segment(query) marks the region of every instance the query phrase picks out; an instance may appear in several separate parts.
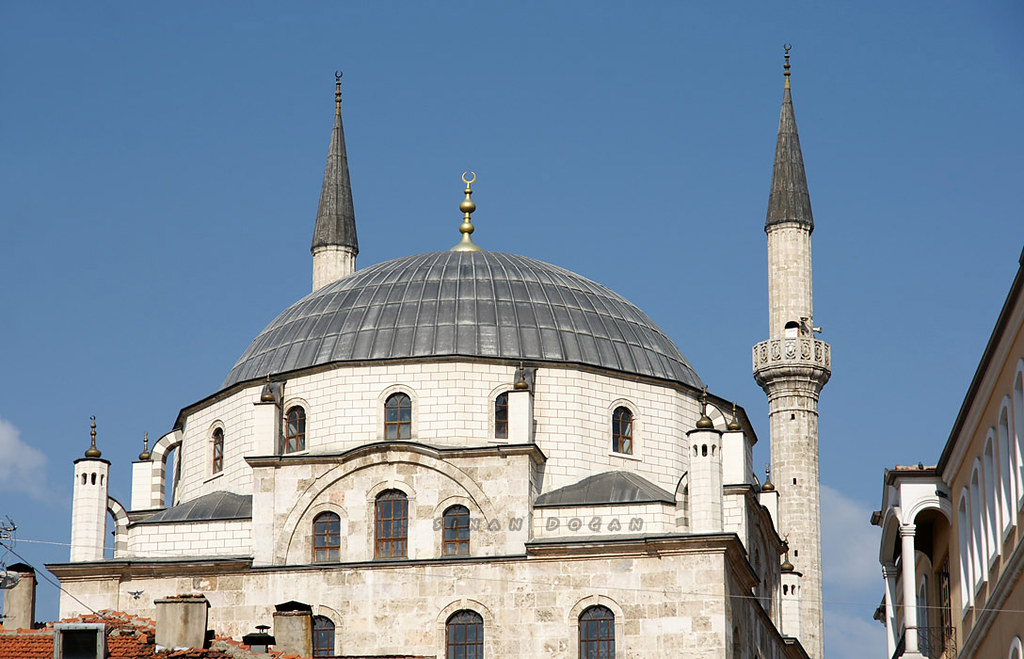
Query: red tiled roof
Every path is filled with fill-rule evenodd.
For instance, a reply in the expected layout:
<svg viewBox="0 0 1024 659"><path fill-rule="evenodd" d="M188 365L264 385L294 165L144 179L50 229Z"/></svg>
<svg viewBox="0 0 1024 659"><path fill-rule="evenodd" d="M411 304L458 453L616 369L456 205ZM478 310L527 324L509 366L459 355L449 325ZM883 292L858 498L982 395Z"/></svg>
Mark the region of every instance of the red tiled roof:
<svg viewBox="0 0 1024 659"><path fill-rule="evenodd" d="M152 620L114 611L102 611L98 614L92 614L63 619L61 623L105 623L107 636L106 640L109 659L147 659L157 657L161 659L245 659L270 656L285 659L279 652L257 655L249 652L247 646L237 641L220 637L215 638L209 649L194 649L157 652L155 644L155 624ZM52 659L54 650L53 623L48 623L45 628L29 630L23 629L11 630L0 627L0 659Z"/></svg>

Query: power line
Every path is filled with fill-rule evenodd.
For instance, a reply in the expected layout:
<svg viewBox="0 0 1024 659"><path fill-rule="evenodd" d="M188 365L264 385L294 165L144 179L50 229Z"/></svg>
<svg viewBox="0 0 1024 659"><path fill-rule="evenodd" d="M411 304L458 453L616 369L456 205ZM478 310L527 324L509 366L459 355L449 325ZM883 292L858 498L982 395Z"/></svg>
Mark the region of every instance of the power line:
<svg viewBox="0 0 1024 659"><path fill-rule="evenodd" d="M686 591L670 587L658 589L657 588L621 587L602 585L601 589L614 591L700 597L706 598L720 595L713 593ZM541 583L537 580L492 578L471 575L458 575L456 579L489 583L515 584L532 586ZM822 605L864 608L865 610L877 608L878 604L870 601L830 600L823 598ZM146 556L132 558L170 558L179 557L184 559L193 558L176 552L147 552ZM414 571L410 574L423 578L434 578L453 579L451 574L431 574L427 568L434 566L427 566L421 571ZM720 593L722 597L739 600L764 600L762 596L753 595ZM976 607L977 612L1024 613L1024 610ZM70 543L29 539L18 539L22 542L71 547ZM943 606L918 604L918 609L943 610ZM55 583L53 584L80 603L82 602ZM331 564L318 564L324 568L331 567ZM553 587L557 584L543 584Z"/></svg>

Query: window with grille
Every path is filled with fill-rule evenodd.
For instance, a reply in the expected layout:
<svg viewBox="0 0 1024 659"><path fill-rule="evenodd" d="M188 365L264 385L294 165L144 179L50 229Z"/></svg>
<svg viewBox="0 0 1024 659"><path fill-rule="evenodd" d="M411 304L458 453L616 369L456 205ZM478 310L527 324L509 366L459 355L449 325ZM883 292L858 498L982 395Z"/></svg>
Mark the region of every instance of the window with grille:
<svg viewBox="0 0 1024 659"><path fill-rule="evenodd" d="M443 555L447 556L470 555L470 512L465 506L457 505L447 509L443 516Z"/></svg>
<svg viewBox="0 0 1024 659"><path fill-rule="evenodd" d="M579 619L579 659L614 659L615 653L614 613L605 606L594 606L584 610Z"/></svg>
<svg viewBox="0 0 1024 659"><path fill-rule="evenodd" d="M212 452L212 474L220 473L223 469L224 451L224 433L222 428L217 428L213 431Z"/></svg>
<svg viewBox="0 0 1024 659"><path fill-rule="evenodd" d="M455 613L449 618L446 624L446 659L483 659L483 618L475 611L463 610Z"/></svg>
<svg viewBox="0 0 1024 659"><path fill-rule="evenodd" d="M314 517L313 530L314 547L313 556L313 562L335 562L340 560L340 517L334 512L324 512Z"/></svg>
<svg viewBox="0 0 1024 659"><path fill-rule="evenodd" d="M305 450L306 422L306 415L304 409L298 405L288 410L286 416L284 446L284 453L290 453Z"/></svg>
<svg viewBox="0 0 1024 659"><path fill-rule="evenodd" d="M939 575L939 621L942 631L941 650L946 650L947 640L952 632L951 600L950 585L949 559L948 555L944 560Z"/></svg>
<svg viewBox="0 0 1024 659"><path fill-rule="evenodd" d="M494 437L497 439L508 439L508 392L497 395L495 400L494 419Z"/></svg>
<svg viewBox="0 0 1024 659"><path fill-rule="evenodd" d="M313 657L330 657L334 656L335 633L335 625L329 618L322 616L314 616L312 622L313 623L312 634Z"/></svg>
<svg viewBox="0 0 1024 659"><path fill-rule="evenodd" d="M375 558L398 558L407 556L408 510L408 501L406 496L403 492L396 490L388 490L377 496L375 504Z"/></svg>
<svg viewBox="0 0 1024 659"><path fill-rule="evenodd" d="M410 398L407 394L399 392L388 397L385 403L385 439L411 439L411 421L412 407Z"/></svg>
<svg viewBox="0 0 1024 659"><path fill-rule="evenodd" d="M613 440L612 451L618 453L629 454L633 454L633 415L626 407L617 407L613 414L612 430Z"/></svg>

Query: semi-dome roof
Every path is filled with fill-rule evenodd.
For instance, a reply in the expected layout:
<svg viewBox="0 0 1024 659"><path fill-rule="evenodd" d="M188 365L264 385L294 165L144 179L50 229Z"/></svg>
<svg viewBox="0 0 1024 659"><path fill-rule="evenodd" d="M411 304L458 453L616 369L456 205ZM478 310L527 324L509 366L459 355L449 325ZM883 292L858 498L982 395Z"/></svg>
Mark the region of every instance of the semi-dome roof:
<svg viewBox="0 0 1024 659"><path fill-rule="evenodd" d="M371 266L314 291L285 310L256 337L229 373L222 387L275 374L337 362L457 356L582 364L701 386L701 379L671 340L637 307L609 289L565 269L522 256L495 252L456 252L446 251L409 256Z"/></svg>

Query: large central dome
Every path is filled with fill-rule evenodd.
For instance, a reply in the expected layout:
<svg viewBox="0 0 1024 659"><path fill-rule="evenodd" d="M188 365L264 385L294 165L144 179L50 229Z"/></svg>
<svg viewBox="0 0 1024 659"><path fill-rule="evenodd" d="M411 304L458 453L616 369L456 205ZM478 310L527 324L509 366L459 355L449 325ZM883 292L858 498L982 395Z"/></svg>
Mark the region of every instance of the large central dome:
<svg viewBox="0 0 1024 659"><path fill-rule="evenodd" d="M328 363L458 356L582 364L701 386L702 381L672 341L637 307L607 288L567 270L523 256L487 251L467 252L446 251L409 256L368 267L321 288L287 308L257 336L227 376L222 387Z"/></svg>

